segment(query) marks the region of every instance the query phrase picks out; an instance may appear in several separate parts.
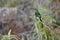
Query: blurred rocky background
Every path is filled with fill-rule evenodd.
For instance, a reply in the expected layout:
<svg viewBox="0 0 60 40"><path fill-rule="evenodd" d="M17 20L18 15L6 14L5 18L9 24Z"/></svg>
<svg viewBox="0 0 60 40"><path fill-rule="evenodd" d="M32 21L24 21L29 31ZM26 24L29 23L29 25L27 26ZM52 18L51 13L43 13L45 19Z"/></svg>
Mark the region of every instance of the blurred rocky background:
<svg viewBox="0 0 60 40"><path fill-rule="evenodd" d="M19 38L17 39L20 40L23 38L24 40L35 40L37 38L33 38L32 34L37 31L35 29L34 16L34 10L30 8L34 8L34 7L33 3L34 4L33 0L0 0L0 34L5 35L7 35L10 29L11 29L11 35L15 35ZM33 39L31 39L31 38L32 38Z"/></svg>

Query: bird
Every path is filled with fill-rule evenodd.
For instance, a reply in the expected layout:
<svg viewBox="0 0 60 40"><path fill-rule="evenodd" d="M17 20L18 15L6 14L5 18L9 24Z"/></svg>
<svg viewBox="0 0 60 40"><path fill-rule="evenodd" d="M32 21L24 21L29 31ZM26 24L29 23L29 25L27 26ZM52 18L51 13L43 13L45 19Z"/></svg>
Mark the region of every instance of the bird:
<svg viewBox="0 0 60 40"><path fill-rule="evenodd" d="M38 9L36 9L35 16L39 18L41 24L41 28L43 28L42 18L40 13Z"/></svg>
<svg viewBox="0 0 60 40"><path fill-rule="evenodd" d="M42 21L41 16L41 15L38 10L39 9L36 9L35 16L39 18L40 20L41 21Z"/></svg>

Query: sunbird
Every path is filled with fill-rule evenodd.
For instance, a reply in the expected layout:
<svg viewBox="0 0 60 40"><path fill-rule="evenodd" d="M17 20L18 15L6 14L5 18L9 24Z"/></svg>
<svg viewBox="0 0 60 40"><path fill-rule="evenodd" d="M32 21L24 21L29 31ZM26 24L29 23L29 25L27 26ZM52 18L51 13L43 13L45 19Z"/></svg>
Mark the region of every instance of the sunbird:
<svg viewBox="0 0 60 40"><path fill-rule="evenodd" d="M41 15L39 11L37 10L39 9L36 9L35 16L39 18L42 23Z"/></svg>
<svg viewBox="0 0 60 40"><path fill-rule="evenodd" d="M43 25L42 21L40 11L39 13L38 9L36 9L35 16L38 17L41 22L41 26L43 29Z"/></svg>

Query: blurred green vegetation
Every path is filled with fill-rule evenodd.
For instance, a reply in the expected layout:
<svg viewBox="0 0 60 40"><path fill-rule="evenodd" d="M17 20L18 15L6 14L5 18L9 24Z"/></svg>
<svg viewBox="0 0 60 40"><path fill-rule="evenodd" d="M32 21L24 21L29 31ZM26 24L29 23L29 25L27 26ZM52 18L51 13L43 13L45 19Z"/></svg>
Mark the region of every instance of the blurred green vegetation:
<svg viewBox="0 0 60 40"><path fill-rule="evenodd" d="M53 15L53 13L48 9L42 5L39 5L39 8L36 10L38 10L37 15L39 11L40 15L41 13L40 17L41 15L42 22L39 17L36 17L36 26L37 24L36 28L38 33L38 40L60 40L60 36L57 36L60 34L55 34L57 33L53 31L55 30L52 30L50 26L52 26L54 28L55 25L57 29L58 26L55 21L56 21L53 17L52 13ZM43 24L43 28L42 29L41 24ZM38 19L38 20L37 21L37 19Z"/></svg>
<svg viewBox="0 0 60 40"><path fill-rule="evenodd" d="M1 40L13 40L11 39L16 40L17 40L16 36L14 35L10 35L11 31L11 29L8 33L8 35L4 35L0 35L1 36L0 39Z"/></svg>

